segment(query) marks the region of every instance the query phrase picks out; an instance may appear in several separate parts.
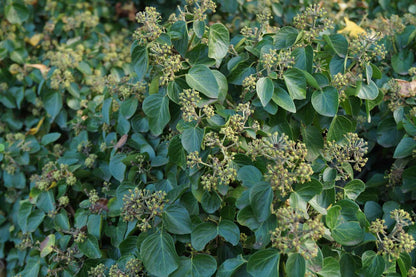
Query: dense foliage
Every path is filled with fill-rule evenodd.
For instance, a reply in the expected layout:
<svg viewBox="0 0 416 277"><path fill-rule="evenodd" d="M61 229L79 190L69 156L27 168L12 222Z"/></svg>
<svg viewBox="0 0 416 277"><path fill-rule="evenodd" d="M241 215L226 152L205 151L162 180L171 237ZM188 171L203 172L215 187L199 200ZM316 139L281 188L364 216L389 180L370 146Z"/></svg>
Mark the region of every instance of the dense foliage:
<svg viewBox="0 0 416 277"><path fill-rule="evenodd" d="M326 1L308 5L294 1L192 0L164 3L160 1L98 1L6 0L0 7L0 270L0 276L321 276L416 276L416 229L414 212L416 195L416 5L411 1Z"/></svg>

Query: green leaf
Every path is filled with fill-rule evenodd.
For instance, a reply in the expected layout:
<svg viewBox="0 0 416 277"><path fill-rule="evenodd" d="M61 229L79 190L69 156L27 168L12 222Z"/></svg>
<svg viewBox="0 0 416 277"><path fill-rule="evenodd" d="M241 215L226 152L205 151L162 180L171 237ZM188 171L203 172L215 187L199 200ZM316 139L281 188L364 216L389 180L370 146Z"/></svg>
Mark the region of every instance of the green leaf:
<svg viewBox="0 0 416 277"><path fill-rule="evenodd" d="M333 119L331 123L328 131L327 140L330 141L338 141L344 138L344 134L346 134L349 132L354 132L355 130L355 125L348 117L341 115L336 115Z"/></svg>
<svg viewBox="0 0 416 277"><path fill-rule="evenodd" d="M193 248L198 251L202 251L205 248L206 244L216 237L218 235L217 230L217 226L214 224L210 222L203 222L205 223L201 223L195 227L191 234L191 241Z"/></svg>
<svg viewBox="0 0 416 277"><path fill-rule="evenodd" d="M246 206L237 213L237 220L239 224L247 227L253 231L257 229L260 225L260 222L258 222L251 207L252 206Z"/></svg>
<svg viewBox="0 0 416 277"><path fill-rule="evenodd" d="M136 40L132 45L131 48L131 59L132 59L131 63L139 79L142 80L144 77L147 71L149 62L148 51L146 46L138 45Z"/></svg>
<svg viewBox="0 0 416 277"><path fill-rule="evenodd" d="M205 26L206 26L204 21L201 21L197 20L193 22L193 29L198 38L202 38L203 34L204 36Z"/></svg>
<svg viewBox="0 0 416 277"><path fill-rule="evenodd" d="M153 94L145 98L144 102L142 107L144 112L149 118L149 125L151 132L155 135L160 135L163 131L164 127L168 124L170 120L169 103L169 99L168 97L158 93L159 94Z"/></svg>
<svg viewBox="0 0 416 277"><path fill-rule="evenodd" d="M96 259L101 258L102 255L99 247L97 238L92 235L88 234L86 239L82 242L81 243L77 243L79 250L89 258Z"/></svg>
<svg viewBox="0 0 416 277"><path fill-rule="evenodd" d="M292 113L296 113L296 107L292 99L287 91L282 88L278 86L274 88L274 92L272 96L272 100L279 106L288 111Z"/></svg>
<svg viewBox="0 0 416 277"><path fill-rule="evenodd" d="M348 49L348 42L346 38L342 35L338 34L333 34L331 35L323 35L323 37L325 41L336 54L341 57L345 57L347 53Z"/></svg>
<svg viewBox="0 0 416 277"><path fill-rule="evenodd" d="M201 145L203 138L204 134L204 130L200 128L196 127L191 127L193 128L188 128L184 130L181 136L181 141L184 149L189 153L196 151L200 152Z"/></svg>
<svg viewBox="0 0 416 277"><path fill-rule="evenodd" d="M92 71L91 68L87 62L83 61L79 62L76 68L82 73L85 75L92 75Z"/></svg>
<svg viewBox="0 0 416 277"><path fill-rule="evenodd" d="M201 277L212 276L215 272L217 268L217 263L214 257L204 254L198 254L189 258L185 257L181 257L179 263L179 268L169 276L172 277Z"/></svg>
<svg viewBox="0 0 416 277"><path fill-rule="evenodd" d="M301 100L306 98L306 80L303 73L300 70L293 68L286 71L285 72L283 77L287 88L290 95L293 100Z"/></svg>
<svg viewBox="0 0 416 277"><path fill-rule="evenodd" d="M312 161L316 159L320 154L320 152L323 148L324 144L324 142L322 134L320 130L314 126L309 125L305 128L301 128L301 133L305 143L308 151L307 154L306 159L310 161Z"/></svg>
<svg viewBox="0 0 416 277"><path fill-rule="evenodd" d="M22 3L15 1L15 3L13 3L13 2L6 6L4 11L5 13L6 18L10 23L15 24L21 24L29 18L29 9Z"/></svg>
<svg viewBox="0 0 416 277"><path fill-rule="evenodd" d="M237 256L237 257L225 260L218 269L216 276L219 277L232 277L235 272L243 265L247 262L242 256L241 254Z"/></svg>
<svg viewBox="0 0 416 277"><path fill-rule="evenodd" d="M137 109L138 105L138 99L134 96L129 98L128 99L123 101L120 106L120 111L123 116L127 119L131 118L133 116Z"/></svg>
<svg viewBox="0 0 416 277"><path fill-rule="evenodd" d="M362 270L365 275L365 276L372 277L380 277L383 273L385 269L385 262L383 257L376 254L374 251L368 250L362 254Z"/></svg>
<svg viewBox="0 0 416 277"><path fill-rule="evenodd" d="M288 48L292 46L296 41L299 33L299 31L293 27L289 26L284 26L286 27L283 27L279 30L274 38L274 45L279 49Z"/></svg>
<svg viewBox="0 0 416 277"><path fill-rule="evenodd" d="M60 138L61 136L61 134L56 132L51 133L47 134L42 137L41 144L44 145L44 146L49 144L50 143L54 142Z"/></svg>
<svg viewBox="0 0 416 277"><path fill-rule="evenodd" d="M144 266L149 273L153 275L162 277L167 276L178 268L179 264L179 258L176 252L174 241L170 235L164 232L163 232L150 235L144 239L140 247L140 255L142 259Z"/></svg>
<svg viewBox="0 0 416 277"><path fill-rule="evenodd" d="M235 246L239 243L240 239L240 231L237 225L233 222L229 220L221 220L218 226L218 234L221 236L228 242Z"/></svg>
<svg viewBox="0 0 416 277"><path fill-rule="evenodd" d="M354 200L365 190L365 186L364 182L358 179L355 179L346 184L344 188L344 192L346 196L350 199Z"/></svg>
<svg viewBox="0 0 416 277"><path fill-rule="evenodd" d="M110 158L109 166L109 170L113 177L119 181L122 182L124 179L125 175L126 165L122 162L126 156L122 154L116 154Z"/></svg>
<svg viewBox="0 0 416 277"><path fill-rule="evenodd" d="M208 213L213 213L219 209L221 205L221 201L222 203L220 196L215 192L211 192L205 191L203 194L202 198L201 203L202 208Z"/></svg>
<svg viewBox="0 0 416 277"><path fill-rule="evenodd" d="M288 277L293 277L304 276L306 272L306 265L305 260L302 255L301 255L297 253L291 253L293 254L289 254L288 259L286 263L286 273Z"/></svg>
<svg viewBox="0 0 416 277"><path fill-rule="evenodd" d="M311 101L312 105L316 111L320 114L324 116L332 117L335 116L338 110L338 93L336 89L334 87L328 86L329 87L325 87L322 91L320 90L315 91L312 95Z"/></svg>
<svg viewBox="0 0 416 277"><path fill-rule="evenodd" d="M341 277L340 266L340 262L336 259L333 257L326 257L323 262L323 267L319 272L318 270L318 275L324 277Z"/></svg>
<svg viewBox="0 0 416 277"><path fill-rule="evenodd" d="M169 161L183 168L186 166L186 154L184 149L182 145L180 135L177 135L171 139L169 145L168 149L168 153Z"/></svg>
<svg viewBox="0 0 416 277"><path fill-rule="evenodd" d="M278 250L272 248L268 248L270 249L261 250L255 253L249 257L247 265L247 272L253 276L270 277L279 277L279 260L280 256Z"/></svg>
<svg viewBox="0 0 416 277"><path fill-rule="evenodd" d="M55 236L54 234L50 234L41 242L40 247L41 252L40 255L42 258L47 256L47 255L53 251L53 247L55 246Z"/></svg>
<svg viewBox="0 0 416 277"><path fill-rule="evenodd" d="M377 86L371 79L368 85L361 82L357 82L358 90L357 98L358 97L362 99L372 100L376 99L379 93L378 87Z"/></svg>
<svg viewBox="0 0 416 277"><path fill-rule="evenodd" d="M406 192L411 191L416 189L416 166L412 166L404 170L402 176L403 184L401 188L403 192Z"/></svg>
<svg viewBox="0 0 416 277"><path fill-rule="evenodd" d="M162 215L163 223L166 228L170 233L177 234L187 234L191 233L192 229L192 223L187 209L182 206L178 204L174 204L165 208Z"/></svg>
<svg viewBox="0 0 416 277"><path fill-rule="evenodd" d="M221 60L227 55L229 47L230 41L230 37L228 29L224 25L220 23L216 23L209 27L208 46L208 57L215 59L217 67L221 64Z"/></svg>
<svg viewBox="0 0 416 277"><path fill-rule="evenodd" d="M351 221L347 222L340 222L331 230L331 234L335 241L341 244L342 245L349 246L353 246L359 244L364 238L364 231L361 227L359 223L359 222L354 221Z"/></svg>
<svg viewBox="0 0 416 277"><path fill-rule="evenodd" d="M169 32L168 32L171 38L172 43L177 51L184 57L186 53L188 48L188 33L186 21L178 20L171 25Z"/></svg>
<svg viewBox="0 0 416 277"><path fill-rule="evenodd" d="M185 76L187 84L192 88L202 93L206 96L210 98L217 98L219 94L219 86L213 73L206 65L200 65L196 65L191 68Z"/></svg>
<svg viewBox="0 0 416 277"><path fill-rule="evenodd" d="M53 121L60 111L62 107L62 96L60 92L56 91L54 92L50 92L46 94L43 98L43 101L45 109L50 117L51 117L51 121Z"/></svg>
<svg viewBox="0 0 416 277"><path fill-rule="evenodd" d="M261 222L265 221L269 217L271 213L270 207L273 199L273 191L269 183L262 182L262 183L252 187L249 194L250 204L255 215L258 221Z"/></svg>
<svg viewBox="0 0 416 277"><path fill-rule="evenodd" d="M416 147L416 142L413 138L405 136L406 137L403 137L397 146L394 152L393 158L397 159L402 158L408 157L408 156L412 155L413 151Z"/></svg>
<svg viewBox="0 0 416 277"><path fill-rule="evenodd" d="M257 95L259 98L264 108L267 105L272 98L274 90L274 86L272 81L270 78L266 77L262 77L257 81L256 85L256 89Z"/></svg>
<svg viewBox="0 0 416 277"><path fill-rule="evenodd" d="M392 56L391 61L392 66L394 71L399 74L403 75L407 75L408 71L411 67L414 61L414 55L412 51L408 51L407 49L402 49L396 54Z"/></svg>

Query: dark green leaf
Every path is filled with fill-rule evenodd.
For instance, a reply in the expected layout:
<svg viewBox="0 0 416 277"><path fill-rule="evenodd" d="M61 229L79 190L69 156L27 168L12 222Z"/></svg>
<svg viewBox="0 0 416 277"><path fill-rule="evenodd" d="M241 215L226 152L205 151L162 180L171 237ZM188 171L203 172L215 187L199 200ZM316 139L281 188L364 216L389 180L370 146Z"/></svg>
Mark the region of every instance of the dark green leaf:
<svg viewBox="0 0 416 277"><path fill-rule="evenodd" d="M219 94L219 86L214 75L210 69L205 65L196 65L191 68L186 76L186 81L189 86L202 93L210 98L217 98Z"/></svg>
<svg viewBox="0 0 416 277"><path fill-rule="evenodd" d="M149 273L159 277L167 276L178 268L179 264L179 258L176 252L174 242L171 236L165 232L161 232L150 235L143 241L140 247L140 255L143 261L144 266Z"/></svg>

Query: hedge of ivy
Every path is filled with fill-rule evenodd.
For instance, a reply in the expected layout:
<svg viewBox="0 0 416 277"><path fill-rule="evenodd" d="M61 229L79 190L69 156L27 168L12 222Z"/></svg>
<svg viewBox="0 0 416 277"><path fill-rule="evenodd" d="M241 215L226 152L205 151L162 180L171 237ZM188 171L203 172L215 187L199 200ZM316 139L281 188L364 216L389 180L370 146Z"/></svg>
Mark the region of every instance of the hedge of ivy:
<svg viewBox="0 0 416 277"><path fill-rule="evenodd" d="M208 0L164 1L4 0L0 10L0 276L279 276L416 276L416 230L414 209L416 205L416 4L412 1L326 1L308 3L282 0Z"/></svg>

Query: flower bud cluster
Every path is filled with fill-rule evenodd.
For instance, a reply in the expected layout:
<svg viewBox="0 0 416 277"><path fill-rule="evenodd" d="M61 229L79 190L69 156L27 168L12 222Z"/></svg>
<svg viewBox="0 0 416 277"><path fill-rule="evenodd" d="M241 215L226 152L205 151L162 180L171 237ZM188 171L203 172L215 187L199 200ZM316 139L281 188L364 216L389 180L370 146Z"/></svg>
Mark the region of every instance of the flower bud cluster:
<svg viewBox="0 0 416 277"><path fill-rule="evenodd" d="M311 165L306 161L307 149L305 144L290 140L288 136L284 134L280 135L276 133L265 139L255 139L249 143L247 153L253 160L258 157L262 156L272 162L267 167L268 170L265 176L270 182L274 191L279 191L281 196L284 197L292 191L292 185L295 183L303 183L309 181L313 171Z"/></svg>
<svg viewBox="0 0 416 277"><path fill-rule="evenodd" d="M305 41L305 43L309 43L317 38L321 32L325 31L332 28L334 24L332 20L328 16L328 12L323 8L321 8L317 3L306 8L304 12L300 13L293 18L293 22L295 27L303 31L303 38Z"/></svg>
<svg viewBox="0 0 416 277"><path fill-rule="evenodd" d="M94 166L94 164L98 156L95 154L91 154L86 158L84 163L87 168L93 168Z"/></svg>
<svg viewBox="0 0 416 277"><path fill-rule="evenodd" d="M63 29L66 33L67 32L78 29L82 26L89 29L93 28L97 26L99 22L99 17L95 15L93 15L89 10L79 13L74 16L64 16L62 19L63 24L64 22Z"/></svg>
<svg viewBox="0 0 416 277"><path fill-rule="evenodd" d="M400 163L394 162L390 170L385 178L388 179L389 185L389 186L393 186L398 185L401 183L403 173L405 168L405 164L404 163Z"/></svg>
<svg viewBox="0 0 416 277"><path fill-rule="evenodd" d="M212 0L186 0L186 4L188 4L184 6L184 11L181 11L181 12L180 16L183 20L187 18L187 14L189 16L193 16L193 20L196 21L203 21L206 19L206 15L208 11L215 12L216 10L216 5L214 1Z"/></svg>
<svg viewBox="0 0 416 277"><path fill-rule="evenodd" d="M398 259L403 252L410 253L416 246L416 242L411 234L407 234L403 227L409 226L414 224L414 223L409 213L401 209L396 209L390 212L390 217L396 221L396 223L393 229L389 234L387 231L387 227L384 219L377 219L370 224L369 231L373 233L377 236L376 244L380 254L387 255L391 258Z"/></svg>
<svg viewBox="0 0 416 277"><path fill-rule="evenodd" d="M317 256L318 252L318 247L315 243L325 234L325 227L321 220L321 215L319 215L312 219L313 218L306 219L290 206L280 208L275 212L279 225L275 230L271 232L271 238L272 246L287 254L290 253L299 253L307 260Z"/></svg>
<svg viewBox="0 0 416 277"><path fill-rule="evenodd" d="M179 100L181 108L183 120L187 122L197 121L199 117L196 111L197 107L199 101L201 101L201 97L199 96L199 92L193 89L186 89L179 93Z"/></svg>
<svg viewBox="0 0 416 277"><path fill-rule="evenodd" d="M252 74L248 76L242 81L243 92L240 96L241 99L245 99L246 95L251 92L255 91L256 88L257 78L255 74Z"/></svg>
<svg viewBox="0 0 416 277"><path fill-rule="evenodd" d="M250 116L254 111L250 109L250 103L239 103L236 109L236 114L230 116L224 127L222 128L221 129L219 133L224 135L227 140L235 142L238 142L239 138L239 136L243 133L246 128L246 123Z"/></svg>
<svg viewBox="0 0 416 277"><path fill-rule="evenodd" d="M153 193L148 190L135 188L134 190L129 190L128 194L124 195L123 200L122 216L124 221L131 221L138 220L137 225L141 230L141 231L145 231L151 228L151 224L150 221L156 217L161 215L165 206L167 201L166 197L166 193L162 191L158 191Z"/></svg>
<svg viewBox="0 0 416 277"><path fill-rule="evenodd" d="M338 73L333 76L331 84L333 86L338 90L339 94L339 99L341 102L347 98L346 93L345 95L345 90L347 87L350 79L347 72L347 74Z"/></svg>
<svg viewBox="0 0 416 277"><path fill-rule="evenodd" d="M384 44L380 43L380 41L384 36L379 32L370 31L372 32L364 32L360 34L356 37L351 40L349 46L348 50L350 55L354 57L358 61L360 66L363 68L370 62L374 59L381 58L379 59L384 59L387 52L386 51Z"/></svg>
<svg viewBox="0 0 416 277"><path fill-rule="evenodd" d="M96 266L91 268L88 272L88 276L93 277L106 277L105 272L107 268L106 267L104 264L101 263Z"/></svg>
<svg viewBox="0 0 416 277"><path fill-rule="evenodd" d="M283 74L285 70L290 68L294 65L295 61L294 57L291 56L291 54L290 50L280 50L278 54L276 49L272 49L267 53L263 54L261 61L264 67L267 71L269 73L273 71L277 71L279 78L283 78Z"/></svg>
<svg viewBox="0 0 416 277"><path fill-rule="evenodd" d="M364 167L368 159L364 157L368 150L367 143L364 139L358 137L358 134L354 133L348 133L344 135L344 140L341 144L334 141L326 141L323 153L326 160L330 162L330 166L336 169L340 175L341 179L347 180L350 176L343 167L347 163L353 164L353 169L357 171L361 171L362 167Z"/></svg>
<svg viewBox="0 0 416 277"><path fill-rule="evenodd" d="M57 162L47 162L42 169L42 175L33 175L30 180L35 183L37 187L41 190L48 190L56 186L61 181L66 183L67 185L71 186L75 184L77 180L73 173L68 170L68 165L60 164L58 166Z"/></svg>
<svg viewBox="0 0 416 277"><path fill-rule="evenodd" d="M144 45L157 39L162 33L164 29L160 25L161 17L160 13L153 7L146 7L144 12L137 12L136 18L137 22L142 25L133 33L133 38L137 40L139 44Z"/></svg>
<svg viewBox="0 0 416 277"><path fill-rule="evenodd" d="M171 45L155 43L151 48L151 56L153 57L155 64L159 65L162 69L161 85L165 85L169 82L175 80L175 73L182 69L181 60L181 55L174 53L174 49Z"/></svg>

